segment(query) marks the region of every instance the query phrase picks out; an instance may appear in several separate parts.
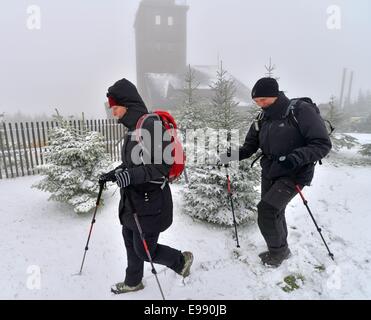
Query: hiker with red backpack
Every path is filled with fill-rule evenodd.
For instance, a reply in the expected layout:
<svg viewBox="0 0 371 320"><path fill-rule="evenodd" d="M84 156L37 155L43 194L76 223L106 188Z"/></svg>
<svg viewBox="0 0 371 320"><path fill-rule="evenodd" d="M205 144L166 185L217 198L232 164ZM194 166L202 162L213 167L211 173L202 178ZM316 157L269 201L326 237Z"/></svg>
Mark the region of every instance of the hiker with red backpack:
<svg viewBox="0 0 371 320"><path fill-rule="evenodd" d="M225 165L234 160L243 160L249 158L260 149L262 153L259 158L262 169L261 178L261 200L258 205L258 225L268 247L267 251L262 252L259 256L263 264L277 268L291 254L287 241L288 233L285 216L286 205L299 193L304 186L309 186L313 178L315 165L330 152L332 145L324 122L316 105L309 98L289 100L279 88L277 81L272 78L262 78L254 86L252 92L252 98L262 111L251 126L247 134L244 144L239 150L239 159L233 159L225 154L220 156L220 163Z"/></svg>
<svg viewBox="0 0 371 320"><path fill-rule="evenodd" d="M182 150L179 150L175 131L176 125L170 114L166 112L149 113L135 86L126 79L121 79L109 88L107 95L110 108L114 117L127 128L127 133L124 139L122 150L122 164L115 169L101 176L100 183L110 182L116 182L120 189L121 198L119 206L119 218L123 227L122 231L127 253L127 264L125 280L114 285L110 290L116 294L137 291L144 288L142 281L143 275L144 261L150 262L152 266L152 272L157 275L153 264L165 265L183 277L189 276L193 258L192 252L182 252L173 248L158 243L159 235L171 226L173 219L173 207L172 196L169 183L179 175L184 167ZM161 293L164 299L163 293L160 286Z"/></svg>

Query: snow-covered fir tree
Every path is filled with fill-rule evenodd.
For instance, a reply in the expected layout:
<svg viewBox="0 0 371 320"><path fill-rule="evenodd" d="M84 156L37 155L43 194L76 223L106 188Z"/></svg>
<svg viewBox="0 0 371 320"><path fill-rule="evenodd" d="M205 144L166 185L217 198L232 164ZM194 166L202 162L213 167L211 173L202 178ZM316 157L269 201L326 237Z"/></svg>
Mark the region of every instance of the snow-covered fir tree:
<svg viewBox="0 0 371 320"><path fill-rule="evenodd" d="M201 128L204 122L205 106L202 99L197 93L199 83L196 78L195 72L189 64L188 70L185 76L184 83L184 87L182 91L181 90L180 108L178 116L178 125L181 130L184 131L187 129L194 129Z"/></svg>
<svg viewBox="0 0 371 320"><path fill-rule="evenodd" d="M351 136L344 133L339 133L335 131L331 136L331 139L333 147L332 150L336 152L343 148L350 149L358 145L357 139ZM335 99L332 95L329 105L330 106L329 110L325 116L324 115L324 119L330 122L334 128L340 127L344 119L344 114L336 108Z"/></svg>
<svg viewBox="0 0 371 320"><path fill-rule="evenodd" d="M189 215L198 219L217 224L229 226L233 224L233 218L231 210L231 206L227 191L227 171L230 176L231 185L233 196L234 207L237 224L243 223L254 217L255 207L258 195L258 188L255 187L258 185L259 173L255 168L251 169L247 161L242 161L239 166L233 165L228 168L220 167L213 165L194 166L188 171L189 183L185 190L184 197L185 201L184 208L184 212ZM209 155L209 159L213 159L212 155Z"/></svg>
<svg viewBox="0 0 371 320"><path fill-rule="evenodd" d="M238 128L239 121L239 117L237 109L238 103L235 98L236 89L234 81L228 77L227 71L223 67L221 62L220 68L217 72L217 81L211 85L211 89L212 89L214 93L214 97L212 99L210 111L208 117L209 126L215 129L221 129L230 130Z"/></svg>
<svg viewBox="0 0 371 320"><path fill-rule="evenodd" d="M371 105L371 91L369 90L368 89L365 93L363 90L360 90L358 96L357 100L354 103L350 104L349 109L351 110L352 116L357 117L363 117L369 114L370 109Z"/></svg>
<svg viewBox="0 0 371 320"><path fill-rule="evenodd" d="M371 157L371 144L363 144L360 149L359 152L360 154L364 156ZM371 112L366 119L363 125L363 128L364 132L371 132ZM371 107L371 102L370 105Z"/></svg>
<svg viewBox="0 0 371 320"><path fill-rule="evenodd" d="M361 155L371 157L371 144L364 144L366 145L362 145L361 150L359 152Z"/></svg>
<svg viewBox="0 0 371 320"><path fill-rule="evenodd" d="M371 111L367 116L363 123L361 125L361 129L362 131L360 132L367 133L371 133ZM370 110L371 108L371 102L370 104ZM360 127L358 124L358 128Z"/></svg>
<svg viewBox="0 0 371 320"><path fill-rule="evenodd" d="M105 145L101 136L98 132L89 131L85 128L80 132L76 130L70 125L69 121L65 120L58 114L55 118L59 125L50 130L48 146L44 155L46 163L38 167L44 177L41 181L33 185L34 188L51 193L49 200L54 200L67 203L73 206L76 213L84 213L88 212L95 207L99 188L98 180L100 175L108 170L110 166L108 155L105 152Z"/></svg>
<svg viewBox="0 0 371 320"><path fill-rule="evenodd" d="M228 149L237 150L241 142L239 134L231 134L233 129L237 133L241 130L244 136L248 129L240 120L237 108L239 103L235 100L235 86L232 80L227 77L227 72L221 67L217 74L217 80L212 86L214 93L210 108L209 116L205 118L203 125L204 130L197 134L195 140L187 139L187 150L196 150L194 158L189 156L187 163L189 182L185 189L184 196L184 212L195 218L212 223L229 226L233 224L233 219L230 202L227 191L227 169L230 176L236 220L239 225L254 217L255 207L258 196L257 187L259 183L259 174L257 168L251 169L248 161L232 162L230 168L219 167L215 165L218 153L226 153ZM205 160L205 164L199 164L195 163L197 159Z"/></svg>

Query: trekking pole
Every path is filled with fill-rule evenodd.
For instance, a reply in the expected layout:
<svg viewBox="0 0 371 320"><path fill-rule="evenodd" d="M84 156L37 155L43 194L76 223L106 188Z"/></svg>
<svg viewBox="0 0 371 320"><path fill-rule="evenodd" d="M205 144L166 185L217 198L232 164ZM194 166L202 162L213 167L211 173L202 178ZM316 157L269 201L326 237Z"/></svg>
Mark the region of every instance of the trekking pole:
<svg viewBox="0 0 371 320"><path fill-rule="evenodd" d="M165 297L159 281L156 269L155 269L151 255L146 241L140 224L137 213L135 211L134 217L143 245L144 248L152 268L152 272L155 276L163 300L165 300ZM125 193L133 210L136 211L135 210L130 194L126 187L125 189Z"/></svg>
<svg viewBox="0 0 371 320"><path fill-rule="evenodd" d="M95 209L92 220L88 237L87 242L85 247L85 251L83 257L81 266L80 271L77 275L81 275L87 251L88 251L88 247L92 231L94 223L96 222L96 215L98 207L99 206L102 193L105 184L104 182L100 182L100 186Z"/></svg>
<svg viewBox="0 0 371 320"><path fill-rule="evenodd" d="M230 199L231 208L232 210L233 220L235 232L237 244L237 248L240 248L238 236L237 226L234 209L233 198L232 192L231 189L231 183L228 169L229 165L230 164L226 164L225 166L226 170L227 183L228 195Z"/></svg>
<svg viewBox="0 0 371 320"><path fill-rule="evenodd" d="M334 254L332 253L331 252L322 234L321 229L316 222L312 213L308 205L308 201L305 198L299 185L296 185L296 189L298 192L303 201L303 202L307 209L322 239L324 244L325 245L331 259L334 261Z"/></svg>

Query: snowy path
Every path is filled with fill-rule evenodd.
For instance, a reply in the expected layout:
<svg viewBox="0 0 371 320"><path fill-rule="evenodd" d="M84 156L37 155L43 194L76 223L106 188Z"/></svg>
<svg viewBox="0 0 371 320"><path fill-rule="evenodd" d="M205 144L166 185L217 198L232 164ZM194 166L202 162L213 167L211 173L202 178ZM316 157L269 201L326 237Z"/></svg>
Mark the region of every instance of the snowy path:
<svg viewBox="0 0 371 320"><path fill-rule="evenodd" d="M167 299L371 299L371 267L370 262L371 250L369 181L371 177L371 167L335 167L327 165L317 168L317 174L312 187L304 190L310 206L336 259L336 264L330 260L318 234L304 206L298 197L291 203L287 211L287 218L289 229L289 242L294 256L277 269L268 269L259 264L257 254L265 249L264 243L256 224L239 228L241 248L237 251L233 237L233 229L227 230L194 221L180 213L181 201L181 187L173 186L175 209L174 225L162 235L159 241L182 250L194 251L195 260L191 276L184 281L173 272L161 266L157 266L160 281ZM0 260L0 299L161 299L156 283L150 271L149 264L145 266L145 290L128 295L114 296L109 292L110 285L123 279L126 256L117 215L118 192L112 197L115 187L105 192L106 205L98 215L82 276L72 276L79 270L88 230L90 226L91 216L77 216L68 206L46 201L47 195L30 187L39 177L28 177L0 182ZM297 281L300 288L289 293L281 290L283 280L286 276L300 274L305 281ZM38 267L42 274L37 277Z"/></svg>

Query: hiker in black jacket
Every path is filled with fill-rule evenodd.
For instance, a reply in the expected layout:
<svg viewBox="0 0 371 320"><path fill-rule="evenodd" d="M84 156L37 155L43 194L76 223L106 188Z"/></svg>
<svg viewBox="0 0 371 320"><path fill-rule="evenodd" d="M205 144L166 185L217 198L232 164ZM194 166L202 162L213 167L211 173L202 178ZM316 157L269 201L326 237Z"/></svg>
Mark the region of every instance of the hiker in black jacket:
<svg viewBox="0 0 371 320"><path fill-rule="evenodd" d="M126 79L122 79L108 89L107 97L113 114L128 130L124 138L122 150L122 164L116 169L101 176L100 180L104 182L109 181L117 182L120 188L121 198L119 206L119 218L123 227L122 231L127 253L127 265L125 281L116 284L110 290L115 293L122 293L136 291L144 288L142 281L144 262L148 260L133 214L137 213L153 262L158 264L165 265L184 277L188 277L193 259L192 253L180 251L157 243L160 233L169 228L173 220L173 205L170 187L166 179L171 166L164 156L164 150L170 143L170 139L166 139L166 133L159 118L147 117L142 126L142 131L149 133L149 139L143 138L144 150L138 143L135 136L135 131L138 120L144 115L149 113L135 86ZM154 143L156 134L161 138L160 143ZM160 132L155 132L159 128Z"/></svg>
<svg viewBox="0 0 371 320"><path fill-rule="evenodd" d="M298 185L302 188L309 185L313 179L315 163L325 157L331 149L332 145L323 120L320 116L319 111L315 106L303 101L296 102L294 110L288 110L292 105L291 101L279 89L277 81L272 78L262 78L255 85L252 91L252 97L257 105L262 108L262 112L248 131L245 141L239 152L239 160L247 159L261 149L263 155L260 162L262 168L261 179L261 200L258 205L258 224L269 250L258 255L264 264L276 267L291 255L286 238L288 234L285 217L285 209L289 202L294 198L297 193L295 186ZM224 155L220 157L223 164L231 160Z"/></svg>

